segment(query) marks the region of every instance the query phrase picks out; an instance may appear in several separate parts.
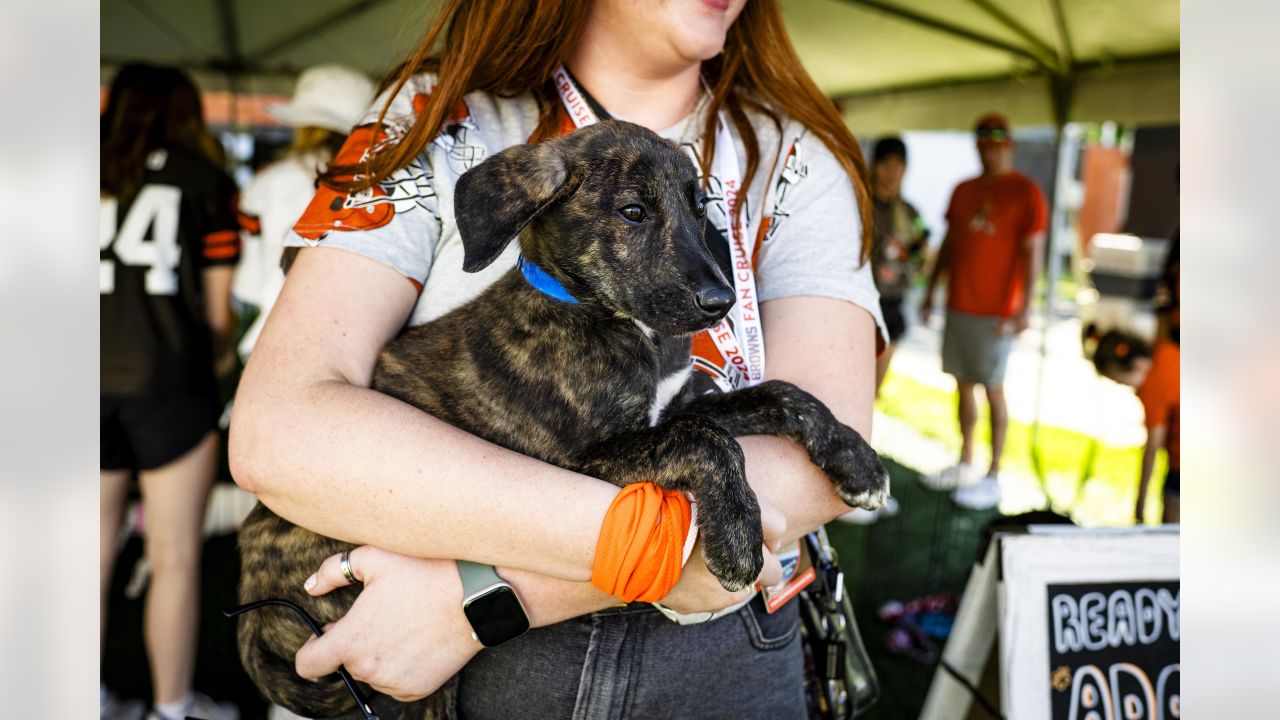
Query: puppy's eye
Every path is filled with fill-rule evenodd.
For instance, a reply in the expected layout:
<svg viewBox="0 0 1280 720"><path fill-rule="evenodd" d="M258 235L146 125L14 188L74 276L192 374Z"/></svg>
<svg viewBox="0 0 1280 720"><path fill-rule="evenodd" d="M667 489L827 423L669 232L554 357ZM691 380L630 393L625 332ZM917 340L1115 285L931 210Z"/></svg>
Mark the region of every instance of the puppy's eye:
<svg viewBox="0 0 1280 720"><path fill-rule="evenodd" d="M699 198L695 204L695 212L696 216L701 218L705 215L706 211L706 202L705 198Z"/></svg>
<svg viewBox="0 0 1280 720"><path fill-rule="evenodd" d="M640 223L647 219L647 214L642 206L634 204L622 207L618 210L619 214L627 221L633 223Z"/></svg>

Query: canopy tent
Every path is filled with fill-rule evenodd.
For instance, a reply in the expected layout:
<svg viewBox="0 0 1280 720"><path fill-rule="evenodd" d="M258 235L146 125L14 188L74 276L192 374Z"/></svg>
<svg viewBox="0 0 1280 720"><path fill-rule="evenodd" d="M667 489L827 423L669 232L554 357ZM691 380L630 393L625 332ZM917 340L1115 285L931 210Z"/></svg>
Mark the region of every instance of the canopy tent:
<svg viewBox="0 0 1280 720"><path fill-rule="evenodd" d="M999 108L1016 125L1056 125L1072 121L1114 121L1130 123L1176 123L1178 118L1179 44L1179 7L1177 1L1121 0L811 0L784 2L791 36L815 80L829 95L841 99L849 125L859 134L908 129L968 128L980 113Z"/></svg>
<svg viewBox="0 0 1280 720"><path fill-rule="evenodd" d="M1176 123L1178 116L1179 3L1169 0L782 0L788 29L802 59L823 91L840 101L851 127L859 134L908 129L965 128L982 111L1001 108L1015 125L1055 125L1070 121L1116 121L1134 123ZM104 68L133 60L172 63L194 71L206 87L286 94L298 70L320 62L346 63L378 77L395 64L420 37L438 3L425 0L106 0L101 5L101 50Z"/></svg>

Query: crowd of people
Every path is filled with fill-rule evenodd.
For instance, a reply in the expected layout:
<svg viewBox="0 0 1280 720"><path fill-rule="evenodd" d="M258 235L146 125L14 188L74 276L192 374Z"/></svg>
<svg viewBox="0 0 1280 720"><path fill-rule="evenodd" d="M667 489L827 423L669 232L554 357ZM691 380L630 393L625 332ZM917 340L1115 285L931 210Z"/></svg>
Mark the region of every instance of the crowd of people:
<svg viewBox="0 0 1280 720"><path fill-rule="evenodd" d="M135 480L146 508L146 557L152 573L145 608L145 642L155 691L150 703L119 698L101 687L101 718L235 720L236 708L193 691L202 521L219 461L217 373L254 354L241 388L232 448L235 479L293 520L365 544L351 557L371 599L333 638L352 637L378 622L416 628L414 617L450 612L457 600L442 592L430 611L404 600L400 587L457 588L442 555L494 563L524 598L536 623L591 614L598 629L570 622L553 625L468 665L477 648L424 633L412 642L383 635L361 647L314 641L299 656L299 670L317 678L370 652L382 658L377 675L360 678L385 691L414 695L433 679L461 671L466 717L498 717L515 697L552 717L581 700L578 675L597 637L638 623L580 581L580 543L536 519L552 515L594 519L608 501L595 480L499 453L367 389L372 358L406 322L421 323L473 296L483 281L460 273L458 231L442 201L451 196L459 152L484 144L492 150L569 130L555 100L537 95L556 62L567 61L592 105L703 152L717 133L711 114L729 107L721 121L748 168L741 186L763 207L766 188L783 182L759 156L772 111L788 141L805 148L807 171L785 196L797 213L773 213L758 271L771 375L792 379L823 399L844 422L869 433L872 400L910 323L909 296L926 279L918 320L929 324L939 286L946 286L942 366L957 382L961 452L955 466L922 481L967 508L996 507L1008 413L1002 382L1013 339L1029 326L1048 213L1042 190L1014 168L1012 128L999 113L979 117L973 130L983 173L954 188L937 252L921 215L900 193L909 155L902 138L875 141L868 169L843 123L805 76L789 46L773 45L763 60L741 51L741 34L779 32L776 4L735 2L718 24L674 14L659 25L668 43L636 43L625 59L608 50L634 27L623 4L604 2L575 19L580 29L552 48L537 35L539 13L522 30L511 26L513 70L497 74L483 44L455 43L456 27L500 21L450 10L447 49L433 56L439 25L382 97L358 71L328 64L302 73L293 100L274 113L295 131L291 148L239 191L223 169L226 159L202 120L198 90L180 70L128 65L115 76L101 120L101 577L103 618L128 494ZM755 635L739 637L741 624L710 623L688 632L655 618L645 629L662 648L663 684L634 692L668 693L673 683L725 710L724 687L761 687L743 716L798 717L801 662L788 634L797 617L763 612L753 603L742 608ZM1148 341L1117 330L1090 337L1087 346L1100 374L1135 388L1147 414L1148 437L1136 515L1140 521L1157 449L1169 451L1169 473L1163 485L1165 521L1178 520L1178 351L1175 319L1168 336ZM764 509L790 529L818 527L848 509L820 495L820 476L783 441L751 437L743 442L749 465L794 485L750 477ZM738 601L692 564L668 603L694 612ZM990 408L991 463L984 471L973 464L980 385ZM812 350L842 336L844 366L814 369ZM442 456L467 490L446 494L420 476L440 469ZM661 83L620 88L609 78L631 78L643 66L669 73ZM632 667L624 645L619 661L597 666L601 689ZM506 671L537 658L557 689ZM370 153L388 161L357 177ZM529 495L528 476L550 489ZM363 499L348 501L357 474ZM516 525L535 535L491 532ZM742 111L745 97L764 110ZM294 262L285 288L285 255ZM389 136L366 131L379 122ZM621 702L604 691L599 703Z"/></svg>

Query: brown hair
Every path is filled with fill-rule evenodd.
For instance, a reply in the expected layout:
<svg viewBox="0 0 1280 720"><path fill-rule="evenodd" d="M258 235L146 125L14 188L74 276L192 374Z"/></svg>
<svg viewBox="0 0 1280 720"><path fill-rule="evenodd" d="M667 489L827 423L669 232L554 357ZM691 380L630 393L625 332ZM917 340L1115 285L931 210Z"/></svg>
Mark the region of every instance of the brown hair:
<svg viewBox="0 0 1280 720"><path fill-rule="evenodd" d="M1091 322L1083 331L1083 338L1086 354L1092 361L1098 373L1104 376L1114 372L1127 372L1132 369L1136 358L1152 358L1152 347L1147 341L1132 333L1120 330L1111 330L1104 333Z"/></svg>
<svg viewBox="0 0 1280 720"><path fill-rule="evenodd" d="M121 68L112 82L106 107L100 119L100 192L127 202L139 190L145 177L147 156L156 149L183 150L204 157L217 166L222 166L221 148L205 126L198 90L188 76L176 68L130 63Z"/></svg>
<svg viewBox="0 0 1280 720"><path fill-rule="evenodd" d="M413 161L440 131L449 112L467 92L484 91L504 98L532 92L542 111L535 139L555 135L557 99L549 81L558 65L570 56L587 18L591 0L446 0L416 51L382 83L392 90L377 119L380 127L394 97L417 72L435 72L437 83L413 124L399 143L374 154L361 164L333 166L323 179L339 190L365 189ZM750 0L729 30L722 54L703 63L702 72L713 93L703 132L703 174L707 174L714 157L717 113L724 109L742 137L748 156L742 185L748 188L760 165L760 146L746 111L759 111L780 125L779 110L802 124L829 148L849 176L861 214L863 258L869 252L872 224L866 164L859 146L834 106L819 90L804 69L786 33L778 0ZM440 51L434 50L442 33L445 41Z"/></svg>

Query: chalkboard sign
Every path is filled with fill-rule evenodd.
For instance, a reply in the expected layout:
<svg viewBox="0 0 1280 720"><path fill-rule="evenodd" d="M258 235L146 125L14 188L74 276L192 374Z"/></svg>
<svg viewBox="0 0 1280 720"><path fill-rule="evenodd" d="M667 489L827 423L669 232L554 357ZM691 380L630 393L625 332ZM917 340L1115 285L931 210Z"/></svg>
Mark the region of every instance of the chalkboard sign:
<svg viewBox="0 0 1280 720"><path fill-rule="evenodd" d="M1030 525L1025 530L996 533L971 575L960 602L952 632L941 656L945 668L936 672L920 716L921 720L961 720L969 715L974 687L980 686L994 644L998 644L1000 698L984 697L982 702L1010 720L1177 720L1180 716L1180 597L1178 528L1082 528L1064 525Z"/></svg>
<svg viewBox="0 0 1280 720"><path fill-rule="evenodd" d="M1051 713L1053 720L1160 720L1180 717L1180 676L1179 653L1180 625L1180 585L1175 581L1047 584Z"/></svg>

